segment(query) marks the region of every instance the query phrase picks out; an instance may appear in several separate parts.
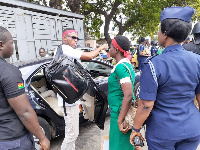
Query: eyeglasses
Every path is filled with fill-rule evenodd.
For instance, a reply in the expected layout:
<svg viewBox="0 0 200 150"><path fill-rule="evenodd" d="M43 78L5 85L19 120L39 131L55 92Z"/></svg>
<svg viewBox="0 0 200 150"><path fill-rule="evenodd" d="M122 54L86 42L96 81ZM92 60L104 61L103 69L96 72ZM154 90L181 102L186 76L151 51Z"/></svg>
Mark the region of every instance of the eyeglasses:
<svg viewBox="0 0 200 150"><path fill-rule="evenodd" d="M75 40L79 41L80 39L78 37L72 36L68 36L66 37L70 37Z"/></svg>

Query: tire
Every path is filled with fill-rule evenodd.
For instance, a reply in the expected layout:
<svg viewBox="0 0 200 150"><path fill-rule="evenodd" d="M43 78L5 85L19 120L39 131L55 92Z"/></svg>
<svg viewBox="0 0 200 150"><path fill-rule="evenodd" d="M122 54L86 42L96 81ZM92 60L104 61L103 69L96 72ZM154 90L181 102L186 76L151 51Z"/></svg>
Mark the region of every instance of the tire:
<svg viewBox="0 0 200 150"><path fill-rule="evenodd" d="M51 140L51 136L50 127L49 123L44 119L42 117L38 117L38 120L39 124L44 132L46 137L50 140Z"/></svg>
<svg viewBox="0 0 200 150"><path fill-rule="evenodd" d="M42 129L45 134L46 137L50 140L51 140L51 136L50 127L49 123L44 119L42 117L38 117L38 119L39 125L40 125ZM41 145L40 147L39 139L34 136L35 150L41 150Z"/></svg>
<svg viewBox="0 0 200 150"><path fill-rule="evenodd" d="M137 82L134 88L135 101L135 105L137 108L139 100L140 98L139 99L140 86L140 82Z"/></svg>

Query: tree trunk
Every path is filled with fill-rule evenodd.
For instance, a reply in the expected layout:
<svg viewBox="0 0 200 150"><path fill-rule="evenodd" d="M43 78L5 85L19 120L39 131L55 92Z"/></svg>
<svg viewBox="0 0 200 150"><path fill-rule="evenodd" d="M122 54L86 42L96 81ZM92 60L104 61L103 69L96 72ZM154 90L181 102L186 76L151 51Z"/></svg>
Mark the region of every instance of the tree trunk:
<svg viewBox="0 0 200 150"><path fill-rule="evenodd" d="M57 9L62 9L62 0L50 0L49 2L49 6Z"/></svg>
<svg viewBox="0 0 200 150"><path fill-rule="evenodd" d="M109 30L109 26L111 19L107 17L105 17L105 22L104 29L104 33L105 39L110 46L111 40L110 36L108 32Z"/></svg>
<svg viewBox="0 0 200 150"><path fill-rule="evenodd" d="M83 1L81 0L68 0L68 5L71 11L75 13L79 13L80 15L80 3Z"/></svg>

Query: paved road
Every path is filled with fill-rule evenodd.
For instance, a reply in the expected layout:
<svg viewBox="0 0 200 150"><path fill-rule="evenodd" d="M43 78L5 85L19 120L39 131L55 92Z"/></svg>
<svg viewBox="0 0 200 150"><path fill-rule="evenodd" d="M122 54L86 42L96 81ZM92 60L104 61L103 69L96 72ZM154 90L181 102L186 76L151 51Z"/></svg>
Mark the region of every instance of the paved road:
<svg viewBox="0 0 200 150"><path fill-rule="evenodd" d="M89 123L85 125L82 127L80 127L80 131L78 139L76 141L76 150L101 150L102 137L104 136L108 136L109 134L110 116L107 116L105 121L105 125L104 130L99 129L94 123ZM61 136L56 138L51 141L51 150L60 150L60 147L63 140L64 136ZM143 148L143 150L147 150L147 148ZM146 143L145 144L146 146Z"/></svg>
<svg viewBox="0 0 200 150"><path fill-rule="evenodd" d="M89 123L81 127L80 128L79 132L79 136L77 140L76 141L76 150L99 150L101 149L101 145L102 137L107 135L108 137L109 133L109 122L110 118L108 115L106 118L104 130L99 129L94 123ZM56 138L51 141L51 150L60 150L60 146L63 140L64 136L63 136Z"/></svg>
<svg viewBox="0 0 200 150"><path fill-rule="evenodd" d="M104 136L108 136L109 134L110 116L107 116L105 122L105 129L103 130L99 129L94 123L89 123L85 125L82 127L80 127L80 131L78 139L76 141L76 150L101 150L101 144L103 135ZM64 136L61 136L56 138L51 141L51 150L60 150L60 147L63 140ZM145 147L143 147L143 150L148 150L147 145L145 142ZM199 147L198 146L197 150L200 150L200 144ZM144 132L143 133L144 135Z"/></svg>

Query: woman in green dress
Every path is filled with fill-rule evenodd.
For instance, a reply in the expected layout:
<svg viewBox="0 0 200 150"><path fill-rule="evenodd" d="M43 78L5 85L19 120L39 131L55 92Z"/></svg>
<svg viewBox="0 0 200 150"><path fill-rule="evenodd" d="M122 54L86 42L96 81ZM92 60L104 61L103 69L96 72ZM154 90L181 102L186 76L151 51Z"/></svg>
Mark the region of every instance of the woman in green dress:
<svg viewBox="0 0 200 150"><path fill-rule="evenodd" d="M111 109L110 130L109 137L109 150L134 150L134 148L129 142L131 131L129 128L123 128L123 123L122 123L130 107L132 100L134 100L134 96L133 91L135 79L135 74L134 69L127 57L128 57L129 54L130 42L127 37L123 36L119 35L121 36L117 36L112 40L109 51L111 57L115 58L117 64L116 65L112 70L108 80L108 99L109 105Z"/></svg>

